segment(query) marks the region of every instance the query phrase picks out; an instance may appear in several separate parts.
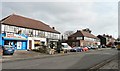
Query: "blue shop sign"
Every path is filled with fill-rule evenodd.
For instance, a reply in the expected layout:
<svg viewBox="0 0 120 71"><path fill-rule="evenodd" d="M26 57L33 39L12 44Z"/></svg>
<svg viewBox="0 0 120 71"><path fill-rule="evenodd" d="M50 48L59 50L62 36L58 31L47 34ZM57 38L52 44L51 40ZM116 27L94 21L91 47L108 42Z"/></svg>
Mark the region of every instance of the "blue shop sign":
<svg viewBox="0 0 120 71"><path fill-rule="evenodd" d="M2 45L11 45L15 47L16 49L21 50L26 50L27 48L27 41L28 43L27 39L28 41L28 36L27 36L23 34L17 34L9 33L5 33L7 34L2 34Z"/></svg>

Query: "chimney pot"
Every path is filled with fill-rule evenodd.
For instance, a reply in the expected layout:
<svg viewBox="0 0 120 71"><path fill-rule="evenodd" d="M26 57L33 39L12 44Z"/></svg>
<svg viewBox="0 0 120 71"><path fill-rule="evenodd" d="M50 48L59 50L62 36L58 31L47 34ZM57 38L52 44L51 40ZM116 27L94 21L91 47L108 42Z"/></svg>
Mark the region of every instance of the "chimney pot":
<svg viewBox="0 0 120 71"><path fill-rule="evenodd" d="M77 32L80 32L80 30L77 30Z"/></svg>
<svg viewBox="0 0 120 71"><path fill-rule="evenodd" d="M51 28L55 30L55 27L53 27Z"/></svg>

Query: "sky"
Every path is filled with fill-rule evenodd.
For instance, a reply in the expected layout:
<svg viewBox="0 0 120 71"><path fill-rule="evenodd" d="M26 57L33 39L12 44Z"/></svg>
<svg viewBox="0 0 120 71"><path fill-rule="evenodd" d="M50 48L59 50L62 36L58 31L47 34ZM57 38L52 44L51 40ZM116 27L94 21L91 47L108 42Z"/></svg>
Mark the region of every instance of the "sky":
<svg viewBox="0 0 120 71"><path fill-rule="evenodd" d="M62 34L66 31L72 31L77 32L75 31L83 29L88 28L92 30L92 34L96 35L96 36L100 34L106 34L111 35L116 38L118 37L118 2L117 0L111 1L113 0L105 1L106 0L100 1L101 0L95 1L96 0L88 1L87 0L76 2L78 1L73 2L69 0L64 0L68 2L61 2L53 1L51 2L47 0L43 0L46 2L36 1L31 1L11 2L7 0L1 2L0 4L2 7L0 10L2 10L2 17L0 19L4 18L5 17L14 13L15 14L30 18L38 20L43 22L49 25L51 26L49 27L56 27L54 28Z"/></svg>

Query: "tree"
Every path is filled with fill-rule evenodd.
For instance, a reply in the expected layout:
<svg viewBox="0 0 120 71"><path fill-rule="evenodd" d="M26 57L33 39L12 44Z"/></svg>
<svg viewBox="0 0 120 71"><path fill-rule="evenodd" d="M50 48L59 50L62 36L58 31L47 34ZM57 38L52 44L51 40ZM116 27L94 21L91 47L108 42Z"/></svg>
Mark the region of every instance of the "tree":
<svg viewBox="0 0 120 71"><path fill-rule="evenodd" d="M66 31L65 30L64 35L65 40L66 38L74 33L74 31Z"/></svg>

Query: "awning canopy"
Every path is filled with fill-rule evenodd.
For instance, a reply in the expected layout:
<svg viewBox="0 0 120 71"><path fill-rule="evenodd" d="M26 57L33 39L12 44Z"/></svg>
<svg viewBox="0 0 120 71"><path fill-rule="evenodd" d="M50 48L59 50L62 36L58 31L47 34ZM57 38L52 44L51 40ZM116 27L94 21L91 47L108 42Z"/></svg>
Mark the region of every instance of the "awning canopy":
<svg viewBox="0 0 120 71"><path fill-rule="evenodd" d="M25 38L15 38L3 37L4 40L23 40L27 41L29 39Z"/></svg>

